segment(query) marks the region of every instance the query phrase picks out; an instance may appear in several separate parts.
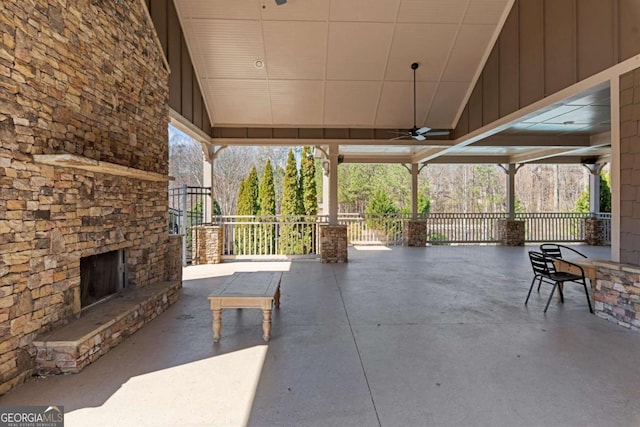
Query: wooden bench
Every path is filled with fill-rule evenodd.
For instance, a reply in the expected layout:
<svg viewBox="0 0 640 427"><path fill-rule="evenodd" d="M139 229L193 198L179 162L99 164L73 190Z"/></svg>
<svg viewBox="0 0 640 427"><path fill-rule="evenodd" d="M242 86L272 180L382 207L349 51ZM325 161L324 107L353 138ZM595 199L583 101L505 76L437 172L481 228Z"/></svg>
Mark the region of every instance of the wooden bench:
<svg viewBox="0 0 640 427"><path fill-rule="evenodd" d="M223 285L220 289L213 292L208 297L213 318L213 332L214 342L219 342L222 328L221 315L222 309L231 308L262 308L263 316L262 326L263 332L263 338L266 342L270 339L272 307L274 303L277 310L280 305L280 283L283 272L242 272L233 274Z"/></svg>

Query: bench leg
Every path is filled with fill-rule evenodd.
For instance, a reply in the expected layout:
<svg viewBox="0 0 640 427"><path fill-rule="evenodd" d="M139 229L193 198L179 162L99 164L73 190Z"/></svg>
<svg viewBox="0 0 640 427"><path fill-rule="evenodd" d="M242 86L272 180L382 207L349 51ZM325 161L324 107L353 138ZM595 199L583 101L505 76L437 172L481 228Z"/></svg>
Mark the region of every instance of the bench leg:
<svg viewBox="0 0 640 427"><path fill-rule="evenodd" d="M262 324L263 332L263 337L264 341L269 341L270 337L271 329L271 315L272 313L271 309L263 309L263 320Z"/></svg>
<svg viewBox="0 0 640 427"><path fill-rule="evenodd" d="M280 288L278 285L274 298L275 308L278 309L280 308Z"/></svg>
<svg viewBox="0 0 640 427"><path fill-rule="evenodd" d="M221 314L222 310L221 309L219 310L214 310L212 311L213 315L213 326L212 324L214 342L218 342L220 341L222 324L221 323Z"/></svg>

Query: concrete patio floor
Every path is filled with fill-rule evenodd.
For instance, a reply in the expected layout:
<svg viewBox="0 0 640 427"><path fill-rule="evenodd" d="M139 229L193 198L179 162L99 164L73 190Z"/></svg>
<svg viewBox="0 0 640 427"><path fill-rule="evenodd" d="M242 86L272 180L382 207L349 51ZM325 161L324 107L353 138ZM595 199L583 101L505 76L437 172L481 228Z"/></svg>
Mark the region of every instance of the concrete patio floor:
<svg viewBox="0 0 640 427"><path fill-rule="evenodd" d="M551 287L544 285L539 294L534 292L528 306L522 305L532 276L526 252L534 247L470 246L437 246L425 248L350 248L348 265L323 265L319 261L269 262L237 262L186 268L181 301L80 374L33 379L0 398L0 405L64 405L66 426L220 425L289 426L463 426L640 426L640 335L589 314L582 288L567 284L564 305L555 297L546 315L542 312ZM207 295L235 271L283 270L281 311L274 312L272 338L267 345L262 340L260 310L223 310L222 341L214 345ZM579 247L592 258L608 259L609 248Z"/></svg>

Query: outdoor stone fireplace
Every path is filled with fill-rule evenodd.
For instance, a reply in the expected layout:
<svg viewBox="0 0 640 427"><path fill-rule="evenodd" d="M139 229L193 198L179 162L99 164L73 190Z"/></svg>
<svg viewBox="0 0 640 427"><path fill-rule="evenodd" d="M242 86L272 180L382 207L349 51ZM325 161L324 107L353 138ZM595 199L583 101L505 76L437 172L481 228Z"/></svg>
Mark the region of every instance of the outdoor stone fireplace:
<svg viewBox="0 0 640 427"><path fill-rule="evenodd" d="M0 395L34 373L77 372L167 308L178 297L181 284L180 240L168 236L168 142L168 70L153 26L143 1L87 2L83 0L4 0L0 30L0 157L0 373ZM97 312L113 307L112 300L81 311L103 295L124 288L124 304L108 318L93 319ZM106 252L112 260L92 270L82 268ZM114 275L115 282L95 284L95 276ZM69 332L71 325L78 331L76 336Z"/></svg>
<svg viewBox="0 0 640 427"><path fill-rule="evenodd" d="M80 263L80 296L81 308L85 309L108 298L118 292L124 289L125 281L125 261L124 257L125 253L123 250L117 250L81 258Z"/></svg>

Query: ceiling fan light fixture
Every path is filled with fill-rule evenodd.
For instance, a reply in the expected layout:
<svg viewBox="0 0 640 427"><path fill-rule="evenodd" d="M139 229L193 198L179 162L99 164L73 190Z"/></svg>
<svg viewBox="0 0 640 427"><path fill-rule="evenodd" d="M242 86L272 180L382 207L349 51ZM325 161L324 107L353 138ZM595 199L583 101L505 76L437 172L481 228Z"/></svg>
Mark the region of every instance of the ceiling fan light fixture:
<svg viewBox="0 0 640 427"><path fill-rule="evenodd" d="M283 5L287 3L287 0L275 0L276 5L281 6L279 5Z"/></svg>

